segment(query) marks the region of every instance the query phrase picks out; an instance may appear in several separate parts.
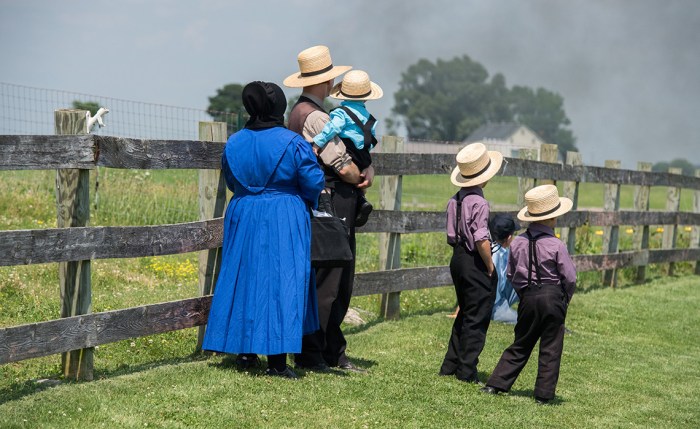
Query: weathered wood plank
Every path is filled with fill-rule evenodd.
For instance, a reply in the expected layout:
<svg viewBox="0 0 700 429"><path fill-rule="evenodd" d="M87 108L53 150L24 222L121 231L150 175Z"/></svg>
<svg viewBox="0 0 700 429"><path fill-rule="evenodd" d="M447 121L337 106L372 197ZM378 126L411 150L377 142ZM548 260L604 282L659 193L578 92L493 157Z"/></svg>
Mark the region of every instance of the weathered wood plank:
<svg viewBox="0 0 700 429"><path fill-rule="evenodd" d="M90 218L89 209L90 205L89 190L89 169L58 169L56 173L56 183L57 224L58 228L87 227ZM61 309L60 317L68 317L91 313L91 262L88 258L84 260L78 260L59 263L59 278ZM90 381L93 377L93 349L82 349L63 354L62 363L64 377ZM87 110L61 109L54 112L55 135L87 135Z"/></svg>
<svg viewBox="0 0 700 429"><path fill-rule="evenodd" d="M678 212L680 205L680 198L681 188L672 186L667 188L667 195L666 212ZM677 235L678 224L676 223L665 226L662 238L662 248L667 249L676 247ZM671 261L668 266L668 275L673 276L675 269L675 264ZM669 173L674 174L682 174L682 169L678 168L669 168Z"/></svg>
<svg viewBox="0 0 700 429"><path fill-rule="evenodd" d="M202 141L145 140L104 136L94 136L95 142L98 148L97 157L97 165L106 167L130 169L219 169L221 165L221 157L225 143Z"/></svg>
<svg viewBox="0 0 700 429"><path fill-rule="evenodd" d="M635 210L640 211L648 212L650 203L650 186L636 186L634 197ZM650 238L649 228L650 222L635 229L633 244L633 249L638 251L648 249L649 247L649 236ZM645 282L646 270L646 265L641 265L637 267L637 270L635 282L640 283ZM652 164L647 162L638 162L638 171L650 172L652 168Z"/></svg>
<svg viewBox="0 0 700 429"><path fill-rule="evenodd" d="M88 135L75 136L71 135L49 135L45 136L27 135L0 135L0 170L43 170L72 168L91 169L95 168L95 148L92 136Z"/></svg>
<svg viewBox="0 0 700 429"><path fill-rule="evenodd" d="M518 186L517 203L518 207L522 207L525 205L524 198L525 193L531 189L535 186L535 180L530 176L518 176ZM539 152L535 149L521 149L519 152L519 157L524 160L536 160Z"/></svg>
<svg viewBox="0 0 700 429"><path fill-rule="evenodd" d="M221 246L223 235L223 219L217 218L209 221L155 226L123 227L95 227L0 231L0 266L22 265L90 259L127 258L185 253L217 248ZM587 223L595 226L616 225L661 225L665 224L700 225L700 213L637 212L633 211L607 212L572 211L558 219L558 226L579 227ZM402 234L444 231L445 214L441 212L404 212L375 210L366 226L358 230L359 233L389 232ZM515 216L516 212L510 211L505 213Z"/></svg>
<svg viewBox="0 0 700 429"><path fill-rule="evenodd" d="M690 239L689 248L696 248L700 247L700 223L696 223L692 228ZM693 212L700 215L700 190L695 190L693 198ZM696 275L700 275L700 259L694 262L695 267L694 271ZM700 168L695 171L695 177L700 177Z"/></svg>
<svg viewBox="0 0 700 429"><path fill-rule="evenodd" d="M133 338L203 325L207 322L212 296L201 297L107 312L98 313L12 327L0 328L0 364L65 352L72 350ZM448 265L362 273L356 274L353 296L359 296L445 286L452 284ZM611 255L573 255L573 260L579 272L617 268L654 263L700 260L700 248L683 249L663 249L623 252Z"/></svg>
<svg viewBox="0 0 700 429"><path fill-rule="evenodd" d="M554 144L543 143L540 148L540 156L539 160L543 162L552 163L559 163L559 155L558 146ZM556 185L556 180L544 179L540 179L535 182L535 186L550 184Z"/></svg>
<svg viewBox="0 0 700 429"><path fill-rule="evenodd" d="M399 233L390 232L379 234L379 270L391 270L400 268L401 238ZM380 196L379 207L384 210L389 210L400 213L401 207L402 185L402 176L380 176ZM380 315L387 320L397 320L400 316L400 292L392 292L382 295L380 305ZM391 136L385 136L382 140L383 151L390 153L403 153L403 138Z"/></svg>
<svg viewBox="0 0 700 429"><path fill-rule="evenodd" d="M353 296L359 296L452 285L452 282L448 266L429 267L411 268L356 274ZM661 249L621 252L614 254L573 255L572 259L578 272L599 271L671 261L675 262L696 260L700 258L700 249L695 248L691 249Z"/></svg>
<svg viewBox="0 0 700 429"><path fill-rule="evenodd" d="M647 212L622 210L617 212L585 211L576 211L570 212L558 218L557 223L559 227L577 228L587 224L595 226L628 225L632 226L668 224L676 223L686 225L700 225L700 214L687 212L672 213L663 211L655 211ZM378 210L373 212L366 226L357 231L363 233L388 232L405 234L410 233L439 232L444 231L445 225L445 212L420 211L402 212ZM496 213L506 213L514 217L517 215L517 211L493 211L492 215Z"/></svg>
<svg viewBox="0 0 700 429"><path fill-rule="evenodd" d="M353 296L360 296L403 291L442 286L452 285L452 282L448 265L447 266L431 267L409 268L356 274L354 282Z"/></svg>
<svg viewBox="0 0 700 429"><path fill-rule="evenodd" d="M619 224L605 226L603 238L602 247L602 254L612 254L617 253L619 242ZM604 210L607 212L615 212L619 211L620 201L620 185L613 183L606 183L604 197ZM617 273L615 269L603 271L603 285L615 287L617 282ZM617 160L605 160L605 167L611 169L619 169L621 166L621 161Z"/></svg>
<svg viewBox="0 0 700 429"><path fill-rule="evenodd" d="M86 348L127 339L198 326L206 323L211 303L211 296L202 297L119 310L71 317L44 322L0 329L0 364Z"/></svg>
<svg viewBox="0 0 700 429"><path fill-rule="evenodd" d="M199 198L200 220L204 221L224 216L226 203L226 186L223 174L220 169L199 169ZM199 284L200 296L205 296L213 293L220 269L222 257L222 247L199 252ZM227 142L227 124L223 122L199 122L199 137L201 141L218 142ZM201 350L206 327L201 325L198 332L198 337L195 351Z"/></svg>
<svg viewBox="0 0 700 429"><path fill-rule="evenodd" d="M572 211L576 211L578 207L579 182L564 181L562 195L572 200L573 204ZM562 227L560 231L562 242L566 243L569 254L571 255L575 254L576 235L576 227ZM576 166L582 165L582 155L578 152L567 151L566 162L567 165Z"/></svg>
<svg viewBox="0 0 700 429"><path fill-rule="evenodd" d="M127 258L185 253L215 248L221 246L223 235L223 220L218 218L213 220L169 225L129 227L85 227L32 230L0 231L0 266L7 266L92 259Z"/></svg>
<svg viewBox="0 0 700 429"><path fill-rule="evenodd" d="M34 136L0 135L0 170L21 169L94 168L98 166L117 168L153 169L177 168L192 169L216 169L220 167L220 158L223 151L224 143L216 145L200 141L160 140L145 140L94 135L80 136ZM599 183L615 183L623 185L670 186L692 189L700 189L700 178L659 172L644 172L629 170L611 170L600 167L564 165L506 157L505 177L525 177L548 180ZM447 174L455 167L453 154L378 153L373 155L373 163L377 175L400 175Z"/></svg>

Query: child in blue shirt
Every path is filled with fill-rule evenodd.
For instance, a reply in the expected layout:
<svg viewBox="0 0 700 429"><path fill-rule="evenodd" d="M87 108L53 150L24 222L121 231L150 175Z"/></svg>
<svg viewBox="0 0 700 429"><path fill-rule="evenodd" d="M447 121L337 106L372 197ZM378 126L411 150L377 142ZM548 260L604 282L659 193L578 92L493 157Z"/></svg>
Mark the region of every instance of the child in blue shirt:
<svg viewBox="0 0 700 429"><path fill-rule="evenodd" d="M491 238L491 249L494 268L498 275L498 282L494 304L491 316L491 320L498 321L510 324L515 324L517 320L517 311L510 307L520 300L513 288L511 282L507 279L506 275L510 244L514 237L515 232L520 229L520 225L509 215L499 213L489 220L489 230ZM459 306L451 316L456 317L459 311Z"/></svg>
<svg viewBox="0 0 700 429"><path fill-rule="evenodd" d="M330 97L342 100L340 107L330 112L330 119L319 134L312 139L321 152L326 144L336 136L344 142L348 153L359 170L363 171L371 165L371 158L370 151L377 143L375 132L377 120L366 110L365 101L382 98L383 90L375 83L371 82L367 73L360 70L354 70L347 73L339 84L335 85L331 91ZM363 226L367 221L373 207L366 199L363 191L358 190L358 194L354 226Z"/></svg>
<svg viewBox="0 0 700 429"><path fill-rule="evenodd" d="M513 289L511 282L507 279L506 274L510 244L514 237L515 232L520 229L520 225L509 215L498 213L489 222L489 228L492 240L492 256L495 268L498 274L498 283L494 305L491 318L493 320L511 324L515 324L517 320L517 312L510 307L519 300L517 293Z"/></svg>

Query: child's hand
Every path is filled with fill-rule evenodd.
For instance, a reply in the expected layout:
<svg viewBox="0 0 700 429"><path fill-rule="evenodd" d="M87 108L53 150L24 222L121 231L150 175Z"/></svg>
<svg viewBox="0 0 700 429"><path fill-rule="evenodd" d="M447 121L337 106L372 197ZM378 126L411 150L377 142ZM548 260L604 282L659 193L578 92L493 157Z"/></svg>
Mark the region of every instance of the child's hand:
<svg viewBox="0 0 700 429"><path fill-rule="evenodd" d="M319 146L314 143L312 143L312 149L315 155L318 155L320 153L320 149Z"/></svg>

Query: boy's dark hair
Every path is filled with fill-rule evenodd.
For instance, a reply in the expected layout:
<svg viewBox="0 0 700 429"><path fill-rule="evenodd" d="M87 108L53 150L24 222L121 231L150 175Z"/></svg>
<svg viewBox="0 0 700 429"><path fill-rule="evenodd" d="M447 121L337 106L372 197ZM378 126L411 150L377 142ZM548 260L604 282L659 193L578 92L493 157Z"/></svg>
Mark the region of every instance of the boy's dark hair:
<svg viewBox="0 0 700 429"><path fill-rule="evenodd" d="M513 234L520 229L520 225L510 215L498 213L489 220L489 229L493 240L500 241L505 240L508 236Z"/></svg>

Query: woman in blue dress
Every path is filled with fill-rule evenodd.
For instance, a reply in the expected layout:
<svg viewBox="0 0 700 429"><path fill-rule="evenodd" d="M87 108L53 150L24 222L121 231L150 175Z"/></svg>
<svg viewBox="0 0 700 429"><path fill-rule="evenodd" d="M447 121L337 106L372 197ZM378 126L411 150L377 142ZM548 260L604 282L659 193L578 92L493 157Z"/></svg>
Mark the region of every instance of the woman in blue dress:
<svg viewBox="0 0 700 429"><path fill-rule="evenodd" d="M296 374L286 364L286 354L301 352L302 335L314 332L319 326L314 282L310 259L310 207L315 207L324 184L324 176L310 145L299 135L284 128L283 117L287 105L284 93L276 84L264 82L251 82L242 91L243 104L251 117L244 129L232 135L227 142L222 159L222 168L227 185L234 193L225 213L222 264L215 290L203 345L205 350L237 354L257 359L256 354L268 355L268 375L296 378Z"/></svg>

